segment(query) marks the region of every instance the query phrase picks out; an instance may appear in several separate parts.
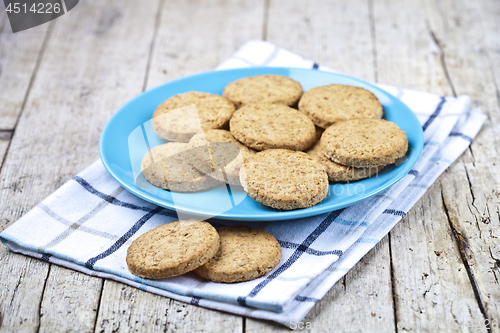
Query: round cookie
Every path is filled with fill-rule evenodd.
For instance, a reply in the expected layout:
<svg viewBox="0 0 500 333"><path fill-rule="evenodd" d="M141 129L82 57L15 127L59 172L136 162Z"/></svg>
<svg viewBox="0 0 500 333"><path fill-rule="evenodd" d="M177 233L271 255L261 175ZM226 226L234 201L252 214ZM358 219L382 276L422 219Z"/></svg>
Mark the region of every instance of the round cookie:
<svg viewBox="0 0 500 333"><path fill-rule="evenodd" d="M300 83L288 77L277 75L260 75L258 76L248 77L237 80L230 83L224 88L223 95L232 101L237 109L243 105L260 102L275 103L279 103L291 106L296 106L303 91Z"/></svg>
<svg viewBox="0 0 500 333"><path fill-rule="evenodd" d="M189 143L170 142L155 147L145 154L142 161L141 169L144 176L152 185L175 192L193 192L205 190L215 186L220 183L216 180L200 172L192 166L194 160L204 159L209 161L209 156L206 147L198 147L193 149L189 149Z"/></svg>
<svg viewBox="0 0 500 333"><path fill-rule="evenodd" d="M244 226L230 226L228 227L223 227L217 230L220 237L220 248L216 255L204 265L193 271L194 275L216 282L222 282L229 283L247 281L255 279L266 274L276 267L279 263L282 255L280 246L277 240L270 234L263 229Z"/></svg>
<svg viewBox="0 0 500 333"><path fill-rule="evenodd" d="M251 148L258 150L274 149L279 148L294 150L304 150L310 147L316 141L316 131L313 122L304 114L283 104L257 103L244 106L235 112L230 121L230 130L232 135L239 141Z"/></svg>
<svg viewBox="0 0 500 333"><path fill-rule="evenodd" d="M317 142L313 147L305 152L317 160L324 166L328 176L328 180L336 182L341 181L353 181L362 179L367 178L377 173L385 166L361 168L352 167L339 164L334 162L326 157L324 150L322 147L320 142Z"/></svg>
<svg viewBox="0 0 500 333"><path fill-rule="evenodd" d="M322 201L326 196L328 192L328 177L324 167L315 159L303 152L299 152L283 149L271 149L256 154L246 161L240 175L242 185L248 193L251 198L263 204L277 209L288 210L310 207Z"/></svg>
<svg viewBox="0 0 500 333"><path fill-rule="evenodd" d="M151 230L145 233L132 242L127 251L126 261L130 272L135 275L143 278L154 279L161 279L183 274L205 264L209 260L218 252L220 244L219 236L216 230L208 223L203 221L190 220L186 221L178 221L162 225Z"/></svg>
<svg viewBox="0 0 500 333"><path fill-rule="evenodd" d="M394 123L380 119L354 119L337 123L326 129L322 136L320 141L326 156L334 162L349 166L360 167L380 166L394 163L398 159L404 156L408 148L408 142L406 134Z"/></svg>
<svg viewBox="0 0 500 333"><path fill-rule="evenodd" d="M380 119L383 115L383 108L374 94L369 91L359 87L337 84L322 86L312 88L303 94L298 104L299 110L309 116L316 125L325 129L336 122L350 119L367 118Z"/></svg>
<svg viewBox="0 0 500 333"><path fill-rule="evenodd" d="M249 156L256 154L254 150L247 147L235 139L229 131L218 129L212 129L197 134L190 140L189 145L191 148L196 147L200 147L208 144L210 155L210 163L205 163L205 160L201 160L194 161L193 166L202 173L228 184L241 185L239 175L245 159Z"/></svg>
<svg viewBox="0 0 500 333"><path fill-rule="evenodd" d="M192 136L206 129L214 129L226 126L235 109L234 104L226 98L218 95L202 92L194 92L194 91L172 96L157 107L152 117L152 127L158 136L166 140L184 142L188 142ZM192 107L193 104L196 108Z"/></svg>

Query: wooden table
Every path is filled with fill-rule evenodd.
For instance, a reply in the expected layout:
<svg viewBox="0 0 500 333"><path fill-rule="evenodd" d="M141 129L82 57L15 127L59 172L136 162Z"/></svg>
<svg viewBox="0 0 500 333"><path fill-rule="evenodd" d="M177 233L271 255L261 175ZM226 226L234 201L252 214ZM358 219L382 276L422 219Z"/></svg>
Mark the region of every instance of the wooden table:
<svg viewBox="0 0 500 333"><path fill-rule="evenodd" d="M455 331L486 332L485 321L492 323L490 332L499 332L500 310L500 138L500 2L493 0L416 0L412 1L384 0L292 1L288 0L228 1L118 0L114 1L82 0L71 12L49 23L24 32L12 34L3 6L0 10L0 230L6 228L74 175L99 158L98 139L105 123L120 106L143 91L177 78L212 69L250 39L264 39L325 65L361 79L454 96L466 94L488 115L488 120L470 148L438 180L402 221L315 306L302 324L314 332L337 331L350 332ZM6 247L0 245L0 332L117 331L142 331L271 332L289 330L275 324L197 307L154 295L113 281L89 276L39 260L10 252Z"/></svg>

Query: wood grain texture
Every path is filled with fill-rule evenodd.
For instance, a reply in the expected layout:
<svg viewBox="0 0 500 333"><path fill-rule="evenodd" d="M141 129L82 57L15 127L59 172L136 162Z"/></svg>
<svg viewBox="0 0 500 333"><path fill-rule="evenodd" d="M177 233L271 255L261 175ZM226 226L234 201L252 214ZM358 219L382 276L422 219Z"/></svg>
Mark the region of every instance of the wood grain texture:
<svg viewBox="0 0 500 333"><path fill-rule="evenodd" d="M449 215L449 222L456 235L456 241L462 253L462 259L468 269L471 282L476 292L476 297L486 320L497 323L496 327L492 327L492 331L499 332L498 323L500 319L500 261L500 223L499 218L500 196L498 190L500 186L499 153L500 141L497 134L500 123L500 117L498 81L498 70L495 66L498 60L498 47L500 43L499 26L495 14L500 13L500 3L489 1L468 2L441 1L429 3L429 21L436 40L443 52L449 78L457 94L469 94L472 99L488 116L487 121L467 152L442 176L443 196Z"/></svg>
<svg viewBox="0 0 500 333"><path fill-rule="evenodd" d="M376 45L378 82L404 88L426 91L441 95L452 95L452 90L447 81L445 71L442 65L440 50L433 40L426 23L426 12L425 3L421 1L412 1L404 2L392 0L373 0L373 16Z"/></svg>
<svg viewBox="0 0 500 333"><path fill-rule="evenodd" d="M401 330L410 331L426 331L455 332L458 328L474 323L480 324L483 318L477 303L465 268L461 260L459 250L454 240L442 202L440 184L436 183L431 188L402 221L391 232L392 255L395 280L397 327Z"/></svg>
<svg viewBox="0 0 500 333"><path fill-rule="evenodd" d="M269 18L267 29L267 40L281 47L296 53L306 58L351 76L368 81L375 81L373 50L370 21L369 5L368 0L345 1L310 1L304 2L298 1L274 0L270 1Z"/></svg>
<svg viewBox="0 0 500 333"><path fill-rule="evenodd" d="M207 1L191 0L181 2L170 0L166 0L161 15L161 20L154 45L147 84L147 89L181 77L211 70L231 55L245 42L251 39L260 39L262 34L264 6L264 0L253 1L245 0L211 0Z"/></svg>
<svg viewBox="0 0 500 333"><path fill-rule="evenodd" d="M432 330L455 331L473 323L479 328L484 319L478 304L458 247L448 222L446 207L442 205L440 186L433 186L408 215L391 233L396 297L396 314L399 328L410 331ZM396 1L375 1L374 11L379 69L379 81L395 83L401 86L429 91L443 95L449 95L455 92L453 85L449 79L443 52L428 22L428 3L421 1L403 3ZM484 324L479 330L485 330Z"/></svg>
<svg viewBox="0 0 500 333"><path fill-rule="evenodd" d="M40 309L40 323L38 331L51 333L60 332L66 332L70 330L77 332L93 332L99 303L100 292L103 282L101 278L97 278L55 265L51 265L49 274L46 282Z"/></svg>
<svg viewBox="0 0 500 333"><path fill-rule="evenodd" d="M0 17L0 99L2 102L0 109L0 130L12 130L15 126L20 112L21 112L27 93L29 89L31 80L35 73L35 69L47 31L46 27L42 27L29 31L18 32L13 34L6 13L2 10Z"/></svg>
<svg viewBox="0 0 500 333"><path fill-rule="evenodd" d="M45 50L22 115L19 121L1 172L1 229L6 227L78 172L98 158L98 140L103 127L112 113L126 101L142 91L150 44L155 25L146 19L156 14L157 3L150 2L137 7L130 1L127 7L123 1L106 2L84 1L68 14L57 19ZM101 286L101 279L57 267L50 268L45 262L14 254L1 247L1 260L9 264L1 265L1 290L8 294L0 300L0 309L3 319L2 328L7 331L34 330L46 331L64 330L88 331L93 329ZM52 305L56 298L58 305ZM28 273L29 279L23 278Z"/></svg>
<svg viewBox="0 0 500 333"><path fill-rule="evenodd" d="M131 331L144 332L242 332L242 321L240 317L210 310L175 301L165 297L155 295L112 281L106 281L101 302L105 306L100 309L100 315L96 324L95 330L101 332L127 332Z"/></svg>

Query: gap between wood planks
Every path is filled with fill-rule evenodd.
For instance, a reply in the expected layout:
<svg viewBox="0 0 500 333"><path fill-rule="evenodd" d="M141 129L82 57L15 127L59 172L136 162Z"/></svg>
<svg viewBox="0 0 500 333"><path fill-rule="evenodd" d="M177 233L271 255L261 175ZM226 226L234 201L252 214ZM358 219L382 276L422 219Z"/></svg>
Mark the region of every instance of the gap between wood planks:
<svg viewBox="0 0 500 333"><path fill-rule="evenodd" d="M462 262L466 269L474 294L480 310L485 320L491 322L488 316L483 302L473 273L468 262L466 249L467 247L467 239L463 237L461 233L459 233L453 225L451 220L443 193L442 186L441 189L441 194L443 207L448 220L449 225L452 232L453 237L458 247L460 255ZM491 326L486 326L487 331L491 332ZM472 194L472 188L470 188L471 192Z"/></svg>
<svg viewBox="0 0 500 333"><path fill-rule="evenodd" d="M0 139L8 136L8 142L6 150L0 164L0 173L1 173L5 161L17 126L25 108L34 80L35 81L40 65L42 59L47 45L53 30L54 21L50 21L48 27L48 29L44 37L43 43L38 55L26 92L24 97L13 129L4 129L0 130ZM6 132L8 134L1 135Z"/></svg>
<svg viewBox="0 0 500 333"><path fill-rule="evenodd" d="M466 269L477 303L480 310L485 320L491 322L486 311L477 283L467 258L467 239L464 238L461 233L457 231L451 220L444 196L442 186L441 189L441 194L444 210L448 220L449 225L458 248L461 259L463 264ZM439 40L430 25L429 21L426 20L426 27L431 39L435 44L438 50L442 67L448 84L452 91L453 97L458 97L452 80L447 67L444 50ZM464 167L466 173L470 191L473 198L472 206L474 204L474 196L472 186L466 168ZM491 332L491 327L487 326L486 328L488 332ZM474 155L469 144L468 150ZM497 88L497 99L499 98L498 91L498 85ZM500 99L499 104L500 106Z"/></svg>
<svg viewBox="0 0 500 333"><path fill-rule="evenodd" d="M43 300L45 293L46 288L48 279L51 271L52 265L53 264L49 263L49 268L48 268L46 276L44 280L44 283L40 297L38 311L38 317L39 315L38 322L36 328L36 332L39 333L41 325L41 319L43 315L42 310L42 306Z"/></svg>

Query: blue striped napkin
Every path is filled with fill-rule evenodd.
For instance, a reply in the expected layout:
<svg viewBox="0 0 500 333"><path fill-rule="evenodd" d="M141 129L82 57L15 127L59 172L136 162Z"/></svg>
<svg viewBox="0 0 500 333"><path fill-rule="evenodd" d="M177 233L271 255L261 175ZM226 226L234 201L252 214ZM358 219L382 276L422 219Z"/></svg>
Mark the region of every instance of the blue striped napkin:
<svg viewBox="0 0 500 333"><path fill-rule="evenodd" d="M156 281L139 278L130 274L125 263L126 250L133 240L150 229L177 219L175 212L154 205L136 197L125 190L107 173L101 162L97 161L72 179L0 234L1 241L12 250L88 274L116 280L147 291L196 305L256 318L271 320L288 326L303 319L309 311L346 272L380 241L411 208L445 169L463 153L480 129L486 117L477 109L469 108L469 97L443 97L428 93L378 85L381 88L398 97L414 111L423 127L425 144L420 158L412 170L396 184L383 192L362 202L346 208L317 216L281 222L247 223L265 229L276 237L281 245L283 256L279 265L264 277L248 282L233 284L210 283L191 274ZM220 65L218 69L258 66L298 67L324 70L328 69L272 44L260 41L250 41L245 44L230 58ZM241 224L212 219L213 226Z"/></svg>

